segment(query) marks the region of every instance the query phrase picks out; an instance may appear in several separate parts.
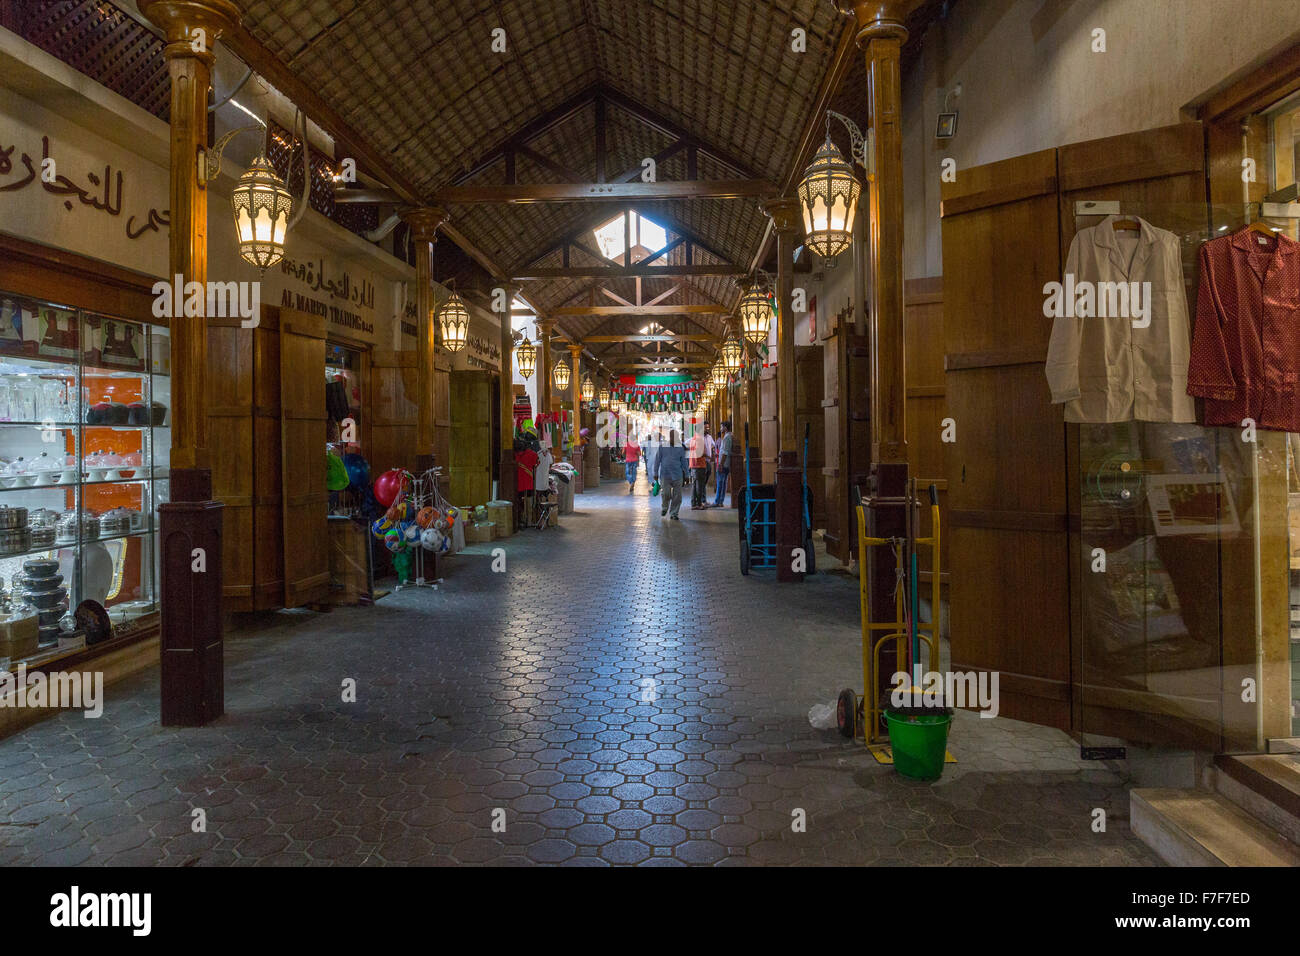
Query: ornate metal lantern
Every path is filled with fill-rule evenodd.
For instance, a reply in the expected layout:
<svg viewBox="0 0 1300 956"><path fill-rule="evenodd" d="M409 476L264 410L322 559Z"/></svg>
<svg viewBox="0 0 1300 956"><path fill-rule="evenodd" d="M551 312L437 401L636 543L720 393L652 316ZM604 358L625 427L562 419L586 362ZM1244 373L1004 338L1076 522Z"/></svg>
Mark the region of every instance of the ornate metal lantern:
<svg viewBox="0 0 1300 956"><path fill-rule="evenodd" d="M459 352L466 346L469 315L464 303L457 293L453 292L448 300L443 304L438 313L442 344L448 351Z"/></svg>
<svg viewBox="0 0 1300 956"><path fill-rule="evenodd" d="M730 373L727 368L723 365L720 358L713 366L710 373L711 384L717 389L722 389L726 387L730 378Z"/></svg>
<svg viewBox="0 0 1300 956"><path fill-rule="evenodd" d="M231 198L241 257L248 263L264 270L278 263L282 257L289 218L293 207L293 198L267 158L259 154L240 178L232 191Z"/></svg>
<svg viewBox="0 0 1300 956"><path fill-rule="evenodd" d="M564 356L561 356L554 366L552 373L554 386L559 390L562 391L569 387L571 379L571 370L567 360Z"/></svg>
<svg viewBox="0 0 1300 956"><path fill-rule="evenodd" d="M610 405L611 397L611 393L608 387L603 387L599 390L597 398L598 404L601 408L608 408Z"/></svg>
<svg viewBox="0 0 1300 956"><path fill-rule="evenodd" d="M734 338L723 343L720 349L720 360L723 367L730 373L738 372L742 367L744 358L744 346L740 339Z"/></svg>
<svg viewBox="0 0 1300 956"><path fill-rule="evenodd" d="M580 388L581 399L585 402L590 403L593 399L595 395L595 387L589 375L583 378Z"/></svg>
<svg viewBox="0 0 1300 956"><path fill-rule="evenodd" d="M516 362L520 374L526 379L532 375L535 369L536 355L536 348L526 335L515 351Z"/></svg>
<svg viewBox="0 0 1300 956"><path fill-rule="evenodd" d="M740 321L744 336L747 340L756 344L766 344L769 338L773 309L767 289L755 284L742 297L739 308Z"/></svg>
<svg viewBox="0 0 1300 956"><path fill-rule="evenodd" d="M834 144L829 136L807 169L797 191L802 208L807 246L824 258L833 258L851 246L853 226L861 189L852 166Z"/></svg>

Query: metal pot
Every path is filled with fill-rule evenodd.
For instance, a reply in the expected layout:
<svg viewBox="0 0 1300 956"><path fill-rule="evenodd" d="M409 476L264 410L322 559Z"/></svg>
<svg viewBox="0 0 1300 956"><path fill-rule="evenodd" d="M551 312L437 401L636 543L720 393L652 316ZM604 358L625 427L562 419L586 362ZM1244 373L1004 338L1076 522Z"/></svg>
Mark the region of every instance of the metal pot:
<svg viewBox="0 0 1300 956"><path fill-rule="evenodd" d="M25 528L12 528L0 531L0 556L6 556L26 553L31 547L29 530Z"/></svg>
<svg viewBox="0 0 1300 956"><path fill-rule="evenodd" d="M28 509L20 507L13 507L6 505L0 505L0 530L10 530L26 528L28 524Z"/></svg>
<svg viewBox="0 0 1300 956"><path fill-rule="evenodd" d="M37 579L51 576L59 572L59 562L53 559L42 558L25 561L23 567L24 579ZM24 586L16 574L13 583L14 587Z"/></svg>

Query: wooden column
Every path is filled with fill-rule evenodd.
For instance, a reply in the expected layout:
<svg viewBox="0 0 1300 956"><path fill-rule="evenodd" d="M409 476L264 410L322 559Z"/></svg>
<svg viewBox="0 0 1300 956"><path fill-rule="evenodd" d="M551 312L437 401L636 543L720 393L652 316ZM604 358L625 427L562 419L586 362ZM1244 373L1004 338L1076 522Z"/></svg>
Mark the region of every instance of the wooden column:
<svg viewBox="0 0 1300 956"><path fill-rule="evenodd" d="M536 322L539 340L538 347L538 406L537 413L543 414L550 413L553 382L552 375L553 371L550 340L554 325L554 319L539 317Z"/></svg>
<svg viewBox="0 0 1300 956"><path fill-rule="evenodd" d="M513 301L519 289L518 285L511 285L503 280L498 280L498 285L505 293L505 311L498 314L500 329L501 372L499 381L500 431L501 459L499 463L499 480L498 493L500 500L515 502L516 494L516 468L513 448L514 436L513 407L514 403L513 380L514 361L511 310Z"/></svg>
<svg viewBox="0 0 1300 956"><path fill-rule="evenodd" d="M736 508L739 504L735 493L744 484L744 454L741 436L744 425L742 418L742 400L743 390L747 387L743 369L737 384L730 390L731 404L729 417L732 423L732 450L730 461L729 489L732 495L731 507Z"/></svg>
<svg viewBox="0 0 1300 956"><path fill-rule="evenodd" d="M804 573L796 568L806 567L807 555L798 563L796 551L804 546L802 474L798 458L796 368L794 339L795 325L792 302L794 250L802 231L799 201L792 198L782 198L765 203L764 209L771 218L776 231L778 265L777 290L778 322L777 326L779 451L776 479L776 507L777 579L783 582L801 581Z"/></svg>
<svg viewBox="0 0 1300 956"><path fill-rule="evenodd" d="M159 506L161 561L161 724L197 727L224 714L222 587L222 504L213 499L207 444L207 318L177 317L171 322L172 378L172 431L170 501ZM207 191L199 176L199 164L206 162L208 105L215 45L220 36L237 26L241 10L229 0L141 0L139 10L166 33L165 55L170 79L170 180L169 279L179 275L181 283L207 283Z"/></svg>
<svg viewBox="0 0 1300 956"><path fill-rule="evenodd" d="M402 212L403 221L410 227L416 262L418 347L417 386L416 468L422 473L435 464L434 453L436 411L435 406L434 369L436 357L436 334L432 284L432 259L438 228L448 220L447 212L439 207L421 207Z"/></svg>
<svg viewBox="0 0 1300 956"><path fill-rule="evenodd" d="M850 5L858 26L857 43L865 48L868 108L874 130L874 159L876 174L869 192L870 285L872 292L870 407L872 439L871 495L899 499L907 493L908 473L905 415L906 398L904 364L902 112L900 53L907 34L904 21L920 0L861 0ZM892 608L896 565L887 549L872 549L870 582L872 608ZM905 508L895 505L868 508L869 534L878 537L893 537L905 534ZM897 668L892 642L882 649L879 673L882 690L888 690L890 676Z"/></svg>
<svg viewBox="0 0 1300 956"><path fill-rule="evenodd" d="M581 359L583 346L579 343L568 345L571 361L571 396L573 420L573 431L575 444L577 440L578 431L581 426ZM571 463L579 470L582 466L580 457L576 451L572 453Z"/></svg>

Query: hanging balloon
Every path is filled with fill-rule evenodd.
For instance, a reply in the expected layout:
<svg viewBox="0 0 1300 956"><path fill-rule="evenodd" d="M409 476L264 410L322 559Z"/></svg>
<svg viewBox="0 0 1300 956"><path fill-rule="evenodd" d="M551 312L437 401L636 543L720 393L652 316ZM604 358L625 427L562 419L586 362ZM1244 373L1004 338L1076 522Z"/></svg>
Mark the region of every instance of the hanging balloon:
<svg viewBox="0 0 1300 956"><path fill-rule="evenodd" d="M374 495L379 504L386 508L390 506L406 491L407 477L405 472L399 469L392 469L381 474L374 482Z"/></svg>

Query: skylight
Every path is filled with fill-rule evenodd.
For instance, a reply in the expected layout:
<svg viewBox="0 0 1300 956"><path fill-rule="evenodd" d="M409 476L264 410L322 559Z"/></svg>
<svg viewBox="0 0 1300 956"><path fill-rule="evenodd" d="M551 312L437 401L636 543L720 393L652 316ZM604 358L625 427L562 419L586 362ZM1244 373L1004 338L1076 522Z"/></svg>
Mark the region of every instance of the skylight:
<svg viewBox="0 0 1300 956"><path fill-rule="evenodd" d="M665 228L633 212L626 218L631 231L631 252L630 261L624 259L629 247L624 232L625 217L621 214L593 231L601 253L607 258L621 264L630 264L641 260L667 245L667 234Z"/></svg>

